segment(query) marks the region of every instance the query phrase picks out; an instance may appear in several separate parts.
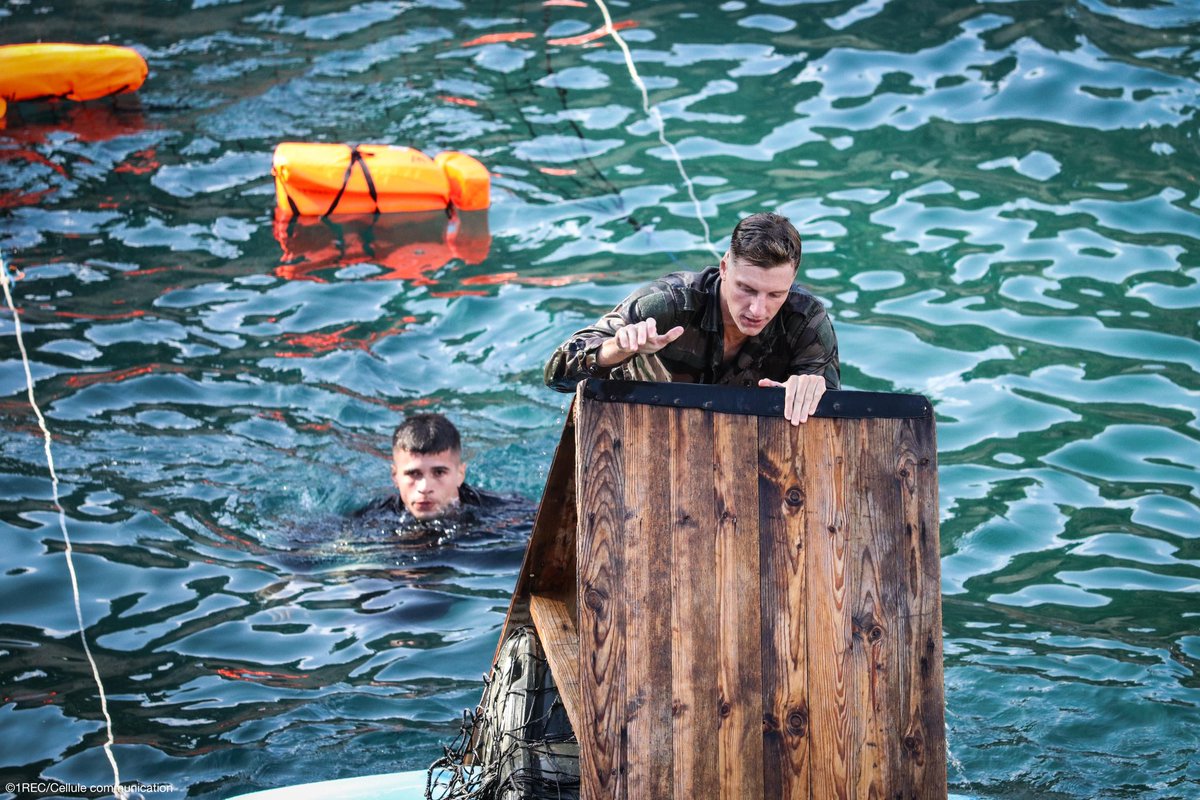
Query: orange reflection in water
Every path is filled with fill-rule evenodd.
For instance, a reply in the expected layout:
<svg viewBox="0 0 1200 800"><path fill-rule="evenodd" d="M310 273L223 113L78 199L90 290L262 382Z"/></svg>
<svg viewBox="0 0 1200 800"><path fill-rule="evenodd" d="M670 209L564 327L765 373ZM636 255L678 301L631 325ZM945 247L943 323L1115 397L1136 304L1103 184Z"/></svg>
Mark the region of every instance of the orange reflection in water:
<svg viewBox="0 0 1200 800"><path fill-rule="evenodd" d="M7 116L0 116L0 162L25 162L47 168L69 180L71 160L59 154L52 159L38 151L38 147L47 143L53 134L65 132L71 134L76 142L99 143L142 132L146 127L139 106L107 100L84 103L62 102L50 100L13 103L8 106ZM41 205L58 190L54 186L29 192L13 190L0 192L0 210ZM154 151L142 151L131 156L129 161L110 166L113 172L129 172L141 174L155 170L159 165L152 157ZM93 163L88 159L76 154L75 159Z"/></svg>
<svg viewBox="0 0 1200 800"><path fill-rule="evenodd" d="M375 215L337 215L326 218L276 216L274 234L284 254L274 274L285 279L324 282L317 272L330 268L342 268L361 263L375 264L386 271L371 277L375 280L406 280L418 285L431 285L436 282L428 275L456 259L468 264L481 264L490 253L491 241L487 212L456 212L451 218L441 211Z"/></svg>
<svg viewBox="0 0 1200 800"><path fill-rule="evenodd" d="M547 45L560 46L577 46L587 44L607 36L609 32L607 26L581 35L547 40ZM633 20L623 20L612 24L612 30L617 31L630 28L637 27L637 22Z"/></svg>
<svg viewBox="0 0 1200 800"><path fill-rule="evenodd" d="M279 672L241 668L220 667L215 669L216 673L228 679L258 682L270 682L274 681L289 682L307 679L307 674L294 674Z"/></svg>
<svg viewBox="0 0 1200 800"><path fill-rule="evenodd" d="M496 33L486 34L466 42L462 43L461 47L469 47L488 44L499 43L504 43L526 39L535 38L536 34L529 32L500 32Z"/></svg>
<svg viewBox="0 0 1200 800"><path fill-rule="evenodd" d="M0 142L7 140L28 144L38 144L46 141L50 134L64 131L72 134L80 142L102 142L144 131L147 127L137 100L111 98L83 103L50 100L9 104L7 115L0 126Z"/></svg>

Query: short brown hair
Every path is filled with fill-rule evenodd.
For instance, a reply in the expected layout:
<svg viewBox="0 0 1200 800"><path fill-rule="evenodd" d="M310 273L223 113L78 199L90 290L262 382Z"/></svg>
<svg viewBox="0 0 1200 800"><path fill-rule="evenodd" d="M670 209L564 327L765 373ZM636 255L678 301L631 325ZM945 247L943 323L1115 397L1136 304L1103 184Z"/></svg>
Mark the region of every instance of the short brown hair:
<svg viewBox="0 0 1200 800"><path fill-rule="evenodd" d="M769 212L760 212L742 219L736 226L732 234L729 249L732 258L762 268L772 268L786 263L797 269L801 261L802 245L800 235L790 221L784 216Z"/></svg>
<svg viewBox="0 0 1200 800"><path fill-rule="evenodd" d="M458 454L461 450L461 443L458 430L444 415L436 413L423 413L409 416L395 429L392 439L392 451L401 450L422 455L426 455L452 451Z"/></svg>

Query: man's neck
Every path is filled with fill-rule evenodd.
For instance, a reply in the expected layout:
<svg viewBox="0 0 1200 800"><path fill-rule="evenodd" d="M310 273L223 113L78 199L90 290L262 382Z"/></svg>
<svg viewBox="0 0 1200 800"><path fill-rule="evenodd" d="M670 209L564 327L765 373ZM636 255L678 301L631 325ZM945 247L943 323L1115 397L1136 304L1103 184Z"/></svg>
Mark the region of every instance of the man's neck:
<svg viewBox="0 0 1200 800"><path fill-rule="evenodd" d="M723 296L720 300L723 342L722 363L726 363L735 357L748 337L740 331L729 312Z"/></svg>

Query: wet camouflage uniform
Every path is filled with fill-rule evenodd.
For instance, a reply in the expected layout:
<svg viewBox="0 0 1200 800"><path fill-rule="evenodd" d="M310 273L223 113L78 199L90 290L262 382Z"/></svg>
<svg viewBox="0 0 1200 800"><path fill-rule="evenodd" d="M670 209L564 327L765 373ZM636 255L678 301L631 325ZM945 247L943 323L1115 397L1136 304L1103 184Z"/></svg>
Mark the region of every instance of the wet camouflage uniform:
<svg viewBox="0 0 1200 800"><path fill-rule="evenodd" d="M671 381L756 387L760 377L783 382L792 374L823 374L828 389L840 388L840 369L836 336L824 307L811 293L795 284L775 318L757 335L746 340L735 358L723 365L723 326L719 296L720 278L717 266L698 272L674 272L639 289L594 324L577 332L554 352L545 368L545 384L560 391L573 392L578 381L591 377L651 381ZM619 327L654 317L659 334L679 324L685 328L683 335L653 355L638 355L608 370L595 363L601 343L612 336Z"/></svg>

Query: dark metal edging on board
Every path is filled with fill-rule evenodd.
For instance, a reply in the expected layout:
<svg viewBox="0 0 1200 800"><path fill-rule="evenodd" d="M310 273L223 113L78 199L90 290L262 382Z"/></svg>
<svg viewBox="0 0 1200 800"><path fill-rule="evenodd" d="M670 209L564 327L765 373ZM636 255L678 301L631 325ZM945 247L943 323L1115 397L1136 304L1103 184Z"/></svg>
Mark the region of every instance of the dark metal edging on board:
<svg viewBox="0 0 1200 800"><path fill-rule="evenodd" d="M585 380L583 392L585 398L602 402L626 403L698 409L718 412L757 416L783 417L783 389L746 388L714 385L592 379ZM822 397L814 416L830 418L922 418L932 416L932 406L924 395L911 394L830 390Z"/></svg>

